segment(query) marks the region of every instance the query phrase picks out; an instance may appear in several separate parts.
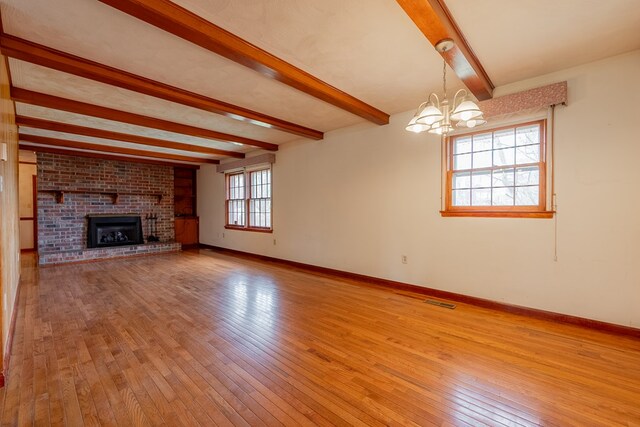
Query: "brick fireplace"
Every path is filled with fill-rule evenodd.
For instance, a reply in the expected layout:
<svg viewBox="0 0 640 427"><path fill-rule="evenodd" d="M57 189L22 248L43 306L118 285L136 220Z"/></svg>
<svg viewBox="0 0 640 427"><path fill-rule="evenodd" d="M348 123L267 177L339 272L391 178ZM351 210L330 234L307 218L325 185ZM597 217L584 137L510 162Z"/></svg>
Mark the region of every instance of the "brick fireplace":
<svg viewBox="0 0 640 427"><path fill-rule="evenodd" d="M38 177L38 252L40 264L53 264L179 250L180 244L174 242L173 199L173 170L171 166L97 159L46 153L37 153ZM118 245L97 245L89 241L89 224L92 219L105 217L139 218L141 232L144 239L144 244L128 242ZM121 244L124 237L110 229L113 234L103 235L102 240L119 239ZM153 229L158 242L147 242L149 229ZM149 222L149 216L156 217L154 230Z"/></svg>

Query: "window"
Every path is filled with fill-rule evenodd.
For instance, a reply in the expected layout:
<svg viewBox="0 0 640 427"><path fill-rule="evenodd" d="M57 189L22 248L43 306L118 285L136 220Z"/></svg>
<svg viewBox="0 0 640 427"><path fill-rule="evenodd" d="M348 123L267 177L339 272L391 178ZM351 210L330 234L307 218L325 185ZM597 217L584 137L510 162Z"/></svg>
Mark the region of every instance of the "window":
<svg viewBox="0 0 640 427"><path fill-rule="evenodd" d="M236 173L227 175L227 225L242 227L246 226L245 201L245 173Z"/></svg>
<svg viewBox="0 0 640 427"><path fill-rule="evenodd" d="M545 120L450 137L448 144L447 196L444 216L501 216L524 217L551 217L551 212L545 211L546 205L545 185L546 177L545 150Z"/></svg>
<svg viewBox="0 0 640 427"><path fill-rule="evenodd" d="M272 231L271 218L271 168L231 173L226 175L226 228L268 232Z"/></svg>

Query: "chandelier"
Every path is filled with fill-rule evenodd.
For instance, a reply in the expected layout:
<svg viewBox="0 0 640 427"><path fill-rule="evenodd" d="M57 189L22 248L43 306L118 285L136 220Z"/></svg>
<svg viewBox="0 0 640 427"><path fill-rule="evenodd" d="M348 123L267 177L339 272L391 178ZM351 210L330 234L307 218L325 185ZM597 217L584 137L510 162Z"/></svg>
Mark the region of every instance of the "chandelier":
<svg viewBox="0 0 640 427"><path fill-rule="evenodd" d="M455 94L451 107L447 98L446 77L446 62L443 63L443 89L444 95L442 100L433 92L429 95L428 99L419 106L415 114L408 124L405 129L412 132L419 133L425 131L436 134L442 135L446 135L454 129L454 121L456 127L467 128L472 128L486 123L482 116L482 112L476 103L471 100L468 93L465 89L460 89ZM443 53L453 48L454 44L453 40L449 39L444 39L436 44L436 51Z"/></svg>

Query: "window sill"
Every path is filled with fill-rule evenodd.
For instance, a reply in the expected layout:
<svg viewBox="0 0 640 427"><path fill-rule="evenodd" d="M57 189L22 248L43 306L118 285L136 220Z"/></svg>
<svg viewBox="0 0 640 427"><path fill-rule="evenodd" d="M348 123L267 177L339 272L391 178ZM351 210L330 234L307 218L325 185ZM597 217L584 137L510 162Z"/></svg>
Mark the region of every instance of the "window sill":
<svg viewBox="0 0 640 427"><path fill-rule="evenodd" d="M240 227L229 225L225 225L225 229L241 231L259 232L262 233L273 233L273 229L260 228L256 228Z"/></svg>
<svg viewBox="0 0 640 427"><path fill-rule="evenodd" d="M553 218L555 211L479 211L476 210L472 211L440 211L441 217L478 217L501 218L527 218L548 219Z"/></svg>

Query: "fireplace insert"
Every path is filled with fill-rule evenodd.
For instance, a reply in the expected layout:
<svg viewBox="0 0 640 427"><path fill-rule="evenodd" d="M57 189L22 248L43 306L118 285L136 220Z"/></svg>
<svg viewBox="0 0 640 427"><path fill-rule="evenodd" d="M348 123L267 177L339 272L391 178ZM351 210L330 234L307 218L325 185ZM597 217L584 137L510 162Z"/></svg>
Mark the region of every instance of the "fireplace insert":
<svg viewBox="0 0 640 427"><path fill-rule="evenodd" d="M141 217L137 215L88 215L88 224L87 247L92 248L127 245L140 244L144 243L142 230Z"/></svg>

